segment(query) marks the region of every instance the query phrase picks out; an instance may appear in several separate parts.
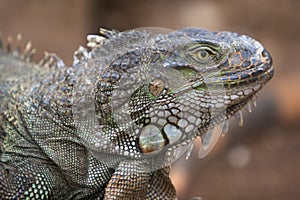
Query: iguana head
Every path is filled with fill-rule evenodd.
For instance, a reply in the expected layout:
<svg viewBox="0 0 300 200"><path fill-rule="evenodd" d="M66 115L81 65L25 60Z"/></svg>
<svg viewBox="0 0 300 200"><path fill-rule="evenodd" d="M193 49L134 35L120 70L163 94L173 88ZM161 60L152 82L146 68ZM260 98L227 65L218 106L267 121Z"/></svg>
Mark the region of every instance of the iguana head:
<svg viewBox="0 0 300 200"><path fill-rule="evenodd" d="M100 155L106 151L129 159L154 158L159 155L163 155L164 164L168 164L184 152L198 135L201 139L204 153L213 146L211 129L220 124L224 131L227 127L227 119L238 112L254 98L261 89L273 76L272 60L269 54L259 42L247 36L229 32L212 32L194 28L186 29L160 34L153 33L153 29L143 30L133 30L121 33L115 32L105 32L106 39L101 40L101 44L94 47L84 65L85 74L93 74L93 80L89 79L88 83L94 83L86 86L88 92L86 97L90 96L91 102L87 103L96 116L89 119L95 121L93 133L85 140L92 151ZM82 92L82 84L78 89ZM87 81L82 77L82 83Z"/></svg>

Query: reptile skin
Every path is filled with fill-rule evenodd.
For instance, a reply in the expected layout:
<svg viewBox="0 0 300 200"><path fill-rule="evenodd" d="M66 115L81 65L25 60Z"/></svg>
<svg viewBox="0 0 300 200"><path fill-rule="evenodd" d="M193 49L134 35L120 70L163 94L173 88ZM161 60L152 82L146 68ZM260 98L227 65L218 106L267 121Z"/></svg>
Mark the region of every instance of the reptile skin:
<svg viewBox="0 0 300 200"><path fill-rule="evenodd" d="M62 60L54 54L47 53L39 64L32 63L31 58L35 51L28 42L23 53L19 52L20 35L14 43L9 38L8 45L0 47L0 121L0 199L176 199L176 193L169 177L169 165L186 152L190 154L193 142L197 137L203 141L199 156L204 157L214 145L215 134L226 133L229 118L235 114L242 124L241 108L245 107L251 110L250 103L261 89L273 76L272 60L269 54L259 42L247 36L229 32L212 32L195 28L187 28L182 30L159 33L154 29L139 29L122 32L100 29L100 35L88 35L89 49L81 47L74 54L74 62L72 66L65 66ZM218 126L222 127L218 133L211 131Z"/></svg>

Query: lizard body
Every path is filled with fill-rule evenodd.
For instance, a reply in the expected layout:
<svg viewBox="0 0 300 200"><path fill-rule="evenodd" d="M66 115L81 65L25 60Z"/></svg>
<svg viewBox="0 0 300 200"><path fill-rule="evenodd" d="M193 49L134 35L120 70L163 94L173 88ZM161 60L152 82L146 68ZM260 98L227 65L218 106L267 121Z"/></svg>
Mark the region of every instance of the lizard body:
<svg viewBox="0 0 300 200"><path fill-rule="evenodd" d="M197 136L202 139L202 151L205 155L212 146L212 129L220 123L225 130L227 126L226 120L238 112L254 98L261 89L273 76L272 58L260 43L250 37L229 32L212 32L194 28L188 28L162 34L155 33L150 30L133 30L124 32L100 30L101 36L88 36L90 51L81 47L74 54L74 64L69 68L54 54L47 54L38 65L30 61L34 51L30 46L26 48L24 53L19 53L18 47L13 50L11 44L0 49L0 68L1 72L0 99L1 112L0 133L0 198L5 199L175 199L176 193L169 177L169 165L191 147Z"/></svg>

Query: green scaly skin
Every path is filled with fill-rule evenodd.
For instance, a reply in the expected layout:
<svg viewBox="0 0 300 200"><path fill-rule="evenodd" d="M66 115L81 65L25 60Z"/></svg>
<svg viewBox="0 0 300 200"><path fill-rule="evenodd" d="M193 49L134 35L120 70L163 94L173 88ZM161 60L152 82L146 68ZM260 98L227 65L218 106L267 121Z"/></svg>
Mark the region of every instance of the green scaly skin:
<svg viewBox="0 0 300 200"><path fill-rule="evenodd" d="M169 165L187 150L196 137L200 137L205 145L212 146L210 130L219 124L225 123L227 119L238 112L254 98L261 89L273 76L272 58L260 43L249 37L229 32L212 32L194 28L187 28L165 34L148 34L152 31L135 30L124 32L100 30L100 36L93 36L89 44L93 46L90 51L80 48L74 55L74 65L68 68L55 54L47 54L39 65L30 61L33 51L29 46L21 55L17 47L14 51L10 44L7 48L0 48L0 107L0 199L176 199L176 193L169 177Z"/></svg>

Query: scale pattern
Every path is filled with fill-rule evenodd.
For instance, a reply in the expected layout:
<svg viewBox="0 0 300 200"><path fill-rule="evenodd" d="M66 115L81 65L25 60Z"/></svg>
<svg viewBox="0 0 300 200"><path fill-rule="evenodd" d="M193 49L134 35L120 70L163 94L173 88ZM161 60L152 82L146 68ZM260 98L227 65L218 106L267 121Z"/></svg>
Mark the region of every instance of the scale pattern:
<svg viewBox="0 0 300 200"><path fill-rule="evenodd" d="M198 137L202 142L199 156L204 157L212 148L220 134L225 134L228 129L228 119L235 114L241 125L243 121L241 109L245 107L251 112L250 102L254 101L259 91L273 76L272 60L269 54L259 42L247 36L229 32L212 32L195 28L187 28L180 30L160 33L159 29L148 28L122 32L100 29L100 35L88 35L88 48L80 47L74 54L74 62L72 66L65 66L63 62L56 54L46 53L44 58L37 65L30 60L36 51L29 42L21 53L21 35L13 42L10 37L6 45L0 38L0 171L0 199L176 199L176 193L169 177L169 165L186 152L188 157L191 153L193 141ZM213 131L217 126L221 127L219 132Z"/></svg>

